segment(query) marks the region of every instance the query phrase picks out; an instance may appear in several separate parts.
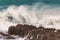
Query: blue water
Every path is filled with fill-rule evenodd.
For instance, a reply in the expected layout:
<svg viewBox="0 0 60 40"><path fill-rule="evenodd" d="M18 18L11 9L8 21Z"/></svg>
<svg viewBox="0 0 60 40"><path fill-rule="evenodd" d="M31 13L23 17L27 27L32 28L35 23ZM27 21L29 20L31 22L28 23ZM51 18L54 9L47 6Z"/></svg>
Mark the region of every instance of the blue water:
<svg viewBox="0 0 60 40"><path fill-rule="evenodd" d="M60 5L60 0L0 0L0 6L8 6L13 5L17 5L17 6L26 4L27 5L31 5L38 2L41 3L47 4L50 5Z"/></svg>

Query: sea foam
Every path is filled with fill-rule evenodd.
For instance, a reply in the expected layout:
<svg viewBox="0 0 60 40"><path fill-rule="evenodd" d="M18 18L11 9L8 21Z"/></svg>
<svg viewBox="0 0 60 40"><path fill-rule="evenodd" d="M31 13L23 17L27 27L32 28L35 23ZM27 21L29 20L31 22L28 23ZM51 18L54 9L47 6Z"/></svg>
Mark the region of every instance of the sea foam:
<svg viewBox="0 0 60 40"><path fill-rule="evenodd" d="M7 7L9 8L3 9L0 11L0 30L4 30L2 31L8 30L9 26L19 24L23 24L34 25L38 27L41 25L45 27L52 28L60 29L60 7L56 8L58 7L54 7L50 5L40 4L36 4L32 5L31 6L29 5L22 5L18 6L12 5Z"/></svg>

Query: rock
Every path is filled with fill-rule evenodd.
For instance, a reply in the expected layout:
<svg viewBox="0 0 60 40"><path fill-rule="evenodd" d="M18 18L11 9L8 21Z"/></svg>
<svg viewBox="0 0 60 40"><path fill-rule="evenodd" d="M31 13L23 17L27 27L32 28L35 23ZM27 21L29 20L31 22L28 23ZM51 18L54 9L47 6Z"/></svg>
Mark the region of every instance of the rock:
<svg viewBox="0 0 60 40"><path fill-rule="evenodd" d="M60 30L58 30L56 31L56 29L55 28L45 28L41 26L40 27L36 28L36 26L33 26L33 25L26 25L25 23L23 26L22 24L17 24L16 26L10 26L8 31L9 34L11 34L11 35L19 35L19 36L24 38L25 36L27 36L27 39L26 40L28 39L28 40L60 40ZM11 36L7 36L7 39L11 38L14 39L14 37L11 37ZM7 34L0 33L0 34L7 35ZM56 31L56 32L55 32ZM28 36L27 35L28 35Z"/></svg>
<svg viewBox="0 0 60 40"><path fill-rule="evenodd" d="M11 36L8 36L4 39L15 39L15 38Z"/></svg>
<svg viewBox="0 0 60 40"><path fill-rule="evenodd" d="M36 29L36 27L31 25L25 25L27 24L21 25L23 24L18 24L15 26L10 26L8 32L9 34L14 35L20 35L22 37L23 35L23 37L27 35L28 35L29 31L33 31L31 30Z"/></svg>
<svg viewBox="0 0 60 40"><path fill-rule="evenodd" d="M5 36L10 36L10 34L5 34L7 33L0 32L0 35Z"/></svg>
<svg viewBox="0 0 60 40"><path fill-rule="evenodd" d="M9 34L5 34L7 33L0 32L0 36L1 34L0 38L9 39L16 39Z"/></svg>
<svg viewBox="0 0 60 40"><path fill-rule="evenodd" d="M11 34L15 34L15 31L16 27L14 26L10 26L8 30L8 33Z"/></svg>

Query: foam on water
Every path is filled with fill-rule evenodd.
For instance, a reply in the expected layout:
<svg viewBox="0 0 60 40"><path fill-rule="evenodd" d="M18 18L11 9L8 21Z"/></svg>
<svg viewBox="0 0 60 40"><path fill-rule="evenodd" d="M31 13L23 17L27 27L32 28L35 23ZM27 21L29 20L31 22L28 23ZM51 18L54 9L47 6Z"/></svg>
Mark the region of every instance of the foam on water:
<svg viewBox="0 0 60 40"><path fill-rule="evenodd" d="M8 31L9 26L19 24L24 24L33 25L37 26L37 27L41 25L47 28L53 28L60 29L60 7L56 8L58 7L54 7L50 5L46 5L41 3L42 4L37 4L39 3L32 5L31 6L27 5L23 5L17 6L14 5L10 6L6 9L2 9L0 12L0 31L4 31L2 32L7 31ZM18 38L18 40L24 40L26 38Z"/></svg>
<svg viewBox="0 0 60 40"><path fill-rule="evenodd" d="M27 5L23 5L17 6L14 5L10 6L6 9L1 10L0 13L0 30L4 30L2 31L8 30L9 26L19 24L19 23L22 24L34 25L38 27L39 25L43 25L45 27L51 28L52 27L53 28L60 29L59 25L60 27L60 7L56 8L58 7L49 6L51 5L38 4L35 4L31 6Z"/></svg>

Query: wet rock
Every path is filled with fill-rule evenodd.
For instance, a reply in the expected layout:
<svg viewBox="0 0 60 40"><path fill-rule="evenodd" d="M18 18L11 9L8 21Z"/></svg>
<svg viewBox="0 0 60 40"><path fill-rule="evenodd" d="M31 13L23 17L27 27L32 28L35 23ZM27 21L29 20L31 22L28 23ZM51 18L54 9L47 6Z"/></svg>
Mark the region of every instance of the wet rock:
<svg viewBox="0 0 60 40"><path fill-rule="evenodd" d="M16 39L9 34L5 34L7 33L0 32L0 36L1 34L0 38L9 39Z"/></svg>
<svg viewBox="0 0 60 40"><path fill-rule="evenodd" d="M28 35L29 31L33 31L31 30L36 29L36 27L31 25L25 25L27 24L21 25L23 24L18 24L15 26L10 26L8 32L8 33L12 35L12 34L15 35L25 36Z"/></svg>
<svg viewBox="0 0 60 40"><path fill-rule="evenodd" d="M14 26L10 26L8 32L10 34L15 34L15 31L16 27Z"/></svg>
<svg viewBox="0 0 60 40"><path fill-rule="evenodd" d="M58 30L56 31L56 29L53 28L44 28L43 26L40 26L40 27L36 28L36 26L33 26L33 25L26 25L25 23L23 26L22 24L17 24L16 26L10 26L8 32L10 35L19 35L20 37L24 37L27 36L27 39L26 40L28 39L28 40L60 40L60 30ZM7 37L7 40L8 38L13 38L14 39L14 37L9 36ZM0 34L3 34L3 33L0 33ZM56 31L56 32L55 31ZM5 34L4 34L5 35ZM28 35L28 36L27 35Z"/></svg>
<svg viewBox="0 0 60 40"><path fill-rule="evenodd" d="M15 38L11 36L7 36L7 37L4 38L6 39L15 39Z"/></svg>
<svg viewBox="0 0 60 40"><path fill-rule="evenodd" d="M0 35L5 36L10 36L10 34L5 34L7 33L0 32Z"/></svg>

